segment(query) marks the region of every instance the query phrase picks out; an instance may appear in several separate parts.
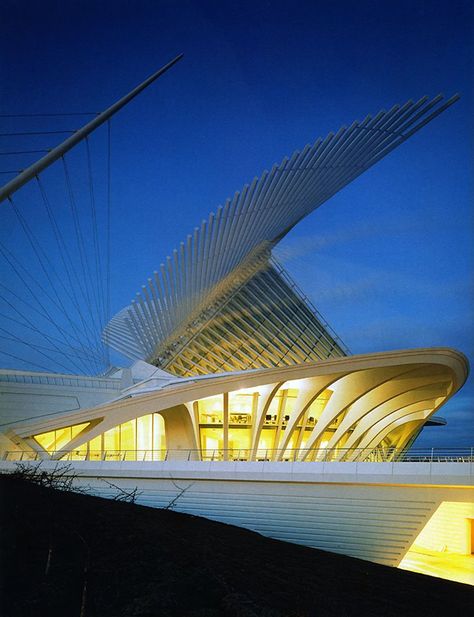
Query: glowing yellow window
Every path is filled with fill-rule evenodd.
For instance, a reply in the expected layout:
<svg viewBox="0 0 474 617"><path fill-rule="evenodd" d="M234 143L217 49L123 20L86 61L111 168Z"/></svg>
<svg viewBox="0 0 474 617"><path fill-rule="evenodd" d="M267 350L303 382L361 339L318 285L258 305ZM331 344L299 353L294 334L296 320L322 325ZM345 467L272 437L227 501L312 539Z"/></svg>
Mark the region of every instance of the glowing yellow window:
<svg viewBox="0 0 474 617"><path fill-rule="evenodd" d="M202 453L203 460L217 459L222 458L223 454L222 452L223 448L223 428L201 428L200 432Z"/></svg>
<svg viewBox="0 0 474 617"><path fill-rule="evenodd" d="M316 398L310 406L307 413L307 426L313 426L317 422L325 408L330 398L333 393L331 390L327 389Z"/></svg>
<svg viewBox="0 0 474 617"><path fill-rule="evenodd" d="M219 396L209 397L198 401L199 417L199 424L223 424L223 395Z"/></svg>
<svg viewBox="0 0 474 617"><path fill-rule="evenodd" d="M141 452L143 451L152 450L153 432L153 426L152 415L150 414L137 418L137 451Z"/></svg>
<svg viewBox="0 0 474 617"><path fill-rule="evenodd" d="M240 425L251 425L253 415L258 399L258 393L246 392L231 392L229 395L229 422L231 425L235 424Z"/></svg>
<svg viewBox="0 0 474 617"><path fill-rule="evenodd" d="M65 427L44 433L40 434L34 436L35 441L49 453L57 451L62 449L83 430L88 427L90 423L81 424Z"/></svg>
<svg viewBox="0 0 474 617"><path fill-rule="evenodd" d="M229 429L228 440L229 449L231 450L230 457L236 459L240 459L247 460L249 457L249 451L251 444L251 428L246 428L237 428Z"/></svg>
<svg viewBox="0 0 474 617"><path fill-rule="evenodd" d="M153 416L153 448L154 456L153 454L155 460L161 460L164 458L166 449L166 440L165 425L163 417L159 414L155 413Z"/></svg>
<svg viewBox="0 0 474 617"><path fill-rule="evenodd" d="M117 426L103 433L103 444L104 450L113 452L114 451L120 451L120 426Z"/></svg>

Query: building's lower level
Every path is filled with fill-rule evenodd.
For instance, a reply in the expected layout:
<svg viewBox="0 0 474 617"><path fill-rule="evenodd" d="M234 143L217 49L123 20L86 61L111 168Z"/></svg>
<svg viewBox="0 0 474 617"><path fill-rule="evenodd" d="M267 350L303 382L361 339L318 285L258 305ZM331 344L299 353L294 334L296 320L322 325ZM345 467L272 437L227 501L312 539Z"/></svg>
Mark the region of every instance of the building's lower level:
<svg viewBox="0 0 474 617"><path fill-rule="evenodd" d="M144 363L99 378L0 370L0 411L4 420L0 427L0 469L14 469L16 464L41 465L44 470L68 463L80 482L97 495L113 496L120 487L128 491L137 489L139 503L154 507L168 507L244 527L278 539L345 554L397 567L416 541L437 552L471 552L474 493L472 486L473 452L451 452L439 459L429 454L413 459L411 445L424 426L441 422L432 416L464 384L468 371L467 359L455 350L442 348L388 352L338 358L291 366L179 378ZM445 509L450 504L451 514L431 533L440 537L428 543L430 520ZM459 537L455 547L450 537ZM450 521L457 521L455 533Z"/></svg>
<svg viewBox="0 0 474 617"><path fill-rule="evenodd" d="M472 541L474 514L473 462L378 463L218 462L182 461L143 462L71 461L71 473L77 474L77 482L93 494L105 497L114 497L120 488L125 491L137 490L137 503L152 507L168 508L248 528L266 536L397 567L415 543L442 556L469 554L474 550ZM64 463L43 460L40 467L46 471ZM14 470L17 462L2 461L0 470ZM438 575L449 577L449 564L444 572L438 570Z"/></svg>

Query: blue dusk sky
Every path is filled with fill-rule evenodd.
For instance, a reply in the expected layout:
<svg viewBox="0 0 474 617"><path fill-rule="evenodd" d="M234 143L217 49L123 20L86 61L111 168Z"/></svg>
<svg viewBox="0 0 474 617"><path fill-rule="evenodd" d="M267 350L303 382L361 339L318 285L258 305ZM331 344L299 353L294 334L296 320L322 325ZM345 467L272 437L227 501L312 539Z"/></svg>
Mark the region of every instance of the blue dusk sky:
<svg viewBox="0 0 474 617"><path fill-rule="evenodd" d="M0 114L101 111L178 53L185 53L182 61L115 117L112 123L112 186L111 313L125 306L160 263L207 215L264 170L319 137L409 99L460 92L461 100L300 223L278 247L277 256L354 354L406 348L448 346L461 350L473 362L474 255L473 186L473 11L468 0L321 2L239 1L3 0L0 9ZM474 446L474 382L470 377L466 385L441 411L449 426L425 429L417 446ZM0 118L0 132L77 129L88 117ZM3 138L0 150L52 147L61 140L60 134ZM0 159L2 172L24 168L35 156ZM13 233L14 225L7 217L2 224L4 237ZM100 153L104 130L97 132L95 150ZM0 184L12 177L2 174Z"/></svg>

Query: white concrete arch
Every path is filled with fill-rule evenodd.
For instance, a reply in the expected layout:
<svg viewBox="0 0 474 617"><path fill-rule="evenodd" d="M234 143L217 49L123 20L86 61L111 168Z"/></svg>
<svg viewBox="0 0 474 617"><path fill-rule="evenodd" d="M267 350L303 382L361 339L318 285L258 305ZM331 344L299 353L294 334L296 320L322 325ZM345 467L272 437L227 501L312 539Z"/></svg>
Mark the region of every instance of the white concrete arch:
<svg viewBox="0 0 474 617"><path fill-rule="evenodd" d="M376 368L363 371L358 371L345 376L333 383L334 392L329 402L325 408L307 443L308 450L316 448L326 430L341 412L354 404L357 400L373 390L377 386L396 377L412 370L410 367L403 367L396 366L392 367L386 367L383 372ZM305 459L309 456L309 452L305 455Z"/></svg>
<svg viewBox="0 0 474 617"><path fill-rule="evenodd" d="M234 435L250 434L249 441L244 450L249 452L250 459L255 459L264 425L275 447L270 456L274 460L286 460L289 455L284 455L293 437L292 448L301 446L304 431L306 448L298 454L298 460L311 460L322 437L336 417L345 416L339 425L331 428L326 449L334 450L369 444L379 447L384 437L373 442L369 439L373 434L372 427L378 426L393 414L423 400L435 401L424 421L461 386L467 374L467 363L462 355L448 349L433 349L382 353L334 359L316 363L306 363L296 366L244 371L186 379L148 380L125 389L118 398L102 405L23 423L8 428L21 440L31 440L33 436L89 422L90 426L61 448L61 453L77 448L105 432L136 418L157 413L165 417L169 443L190 450L199 450L201 428L193 403L217 395L228 401L228 393L238 394L249 389L258 393L258 401L250 421L233 426ZM284 421L280 418L277 427L265 423L266 412L279 391L294 392ZM299 424L308 408L327 388L333 392L313 428ZM228 450L229 419L227 410L227 419L222 427L223 441L220 450ZM388 423L386 434L398 426ZM334 452L332 458L339 459L341 453Z"/></svg>
<svg viewBox="0 0 474 617"><path fill-rule="evenodd" d="M429 384L421 386L415 389L408 390L399 394L377 406L364 416L359 421L352 431L345 443L345 447L355 447L362 437L374 424L394 411L402 408L409 404L431 399L435 395L446 397L447 393L447 388L444 382Z"/></svg>
<svg viewBox="0 0 474 617"><path fill-rule="evenodd" d="M438 379L442 381L446 381L446 376L439 367L423 367L406 372L392 380L385 380L381 383L373 388L355 401L347 408L347 413L336 430L333 436L329 441L326 447L331 448L339 447L338 445L351 428L356 427L361 420L375 408L399 395L400 393L411 392L415 389L423 385L429 385Z"/></svg>
<svg viewBox="0 0 474 617"><path fill-rule="evenodd" d="M377 444L381 442L387 435L395 429L405 424L411 423L415 421L422 423L430 416L433 411L432 409L427 409L420 411L411 411L401 410L402 416L396 420L390 421L386 421L387 426L379 430L370 443L364 446L361 443L361 448L359 449L357 454L354 458L354 460L363 460L367 457ZM381 420L380 424L384 424L385 422Z"/></svg>

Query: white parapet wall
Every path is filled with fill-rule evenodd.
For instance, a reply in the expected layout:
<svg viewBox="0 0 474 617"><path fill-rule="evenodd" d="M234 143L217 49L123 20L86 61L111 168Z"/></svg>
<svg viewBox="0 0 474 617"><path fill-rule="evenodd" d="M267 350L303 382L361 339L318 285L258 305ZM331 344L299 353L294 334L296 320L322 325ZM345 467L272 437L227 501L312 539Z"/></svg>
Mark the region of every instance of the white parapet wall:
<svg viewBox="0 0 474 617"><path fill-rule="evenodd" d="M140 462L75 461L70 464L78 484L89 487L91 494L112 497L117 494L117 487L127 490L138 489L138 503L152 507L171 507L176 510L244 527L274 538L396 566L411 546L424 527L443 502L474 503L473 463L364 463L200 462L186 461ZM0 471L12 471L17 467L14 462L1 462ZM42 469L47 470L64 463L42 461Z"/></svg>

